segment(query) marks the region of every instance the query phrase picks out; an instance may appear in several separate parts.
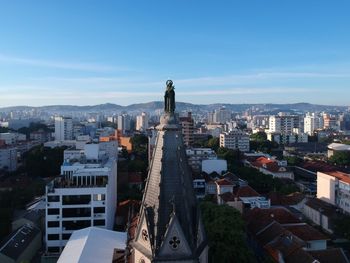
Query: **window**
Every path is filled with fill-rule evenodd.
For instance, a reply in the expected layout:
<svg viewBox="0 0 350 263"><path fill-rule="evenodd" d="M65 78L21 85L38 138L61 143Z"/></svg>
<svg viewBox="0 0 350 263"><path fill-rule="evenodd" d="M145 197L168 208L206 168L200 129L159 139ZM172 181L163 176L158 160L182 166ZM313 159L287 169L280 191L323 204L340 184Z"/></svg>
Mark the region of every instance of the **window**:
<svg viewBox="0 0 350 263"><path fill-rule="evenodd" d="M105 213L105 207L94 207L94 213Z"/></svg>
<svg viewBox="0 0 350 263"><path fill-rule="evenodd" d="M173 236L169 242L170 247L175 250L179 248L177 247L179 247L181 242L180 241L177 236Z"/></svg>
<svg viewBox="0 0 350 263"><path fill-rule="evenodd" d="M89 207L85 208L63 208L62 213L63 218L72 217L90 217L91 215L91 208L87 208Z"/></svg>
<svg viewBox="0 0 350 263"><path fill-rule="evenodd" d="M60 225L59 221L48 221L47 224L48 228L53 227L59 227L59 223Z"/></svg>
<svg viewBox="0 0 350 263"><path fill-rule="evenodd" d="M94 220L94 226L105 226L105 220Z"/></svg>
<svg viewBox="0 0 350 263"><path fill-rule="evenodd" d="M64 233L66 234L62 234L62 240L69 240L69 239L71 235L71 233Z"/></svg>
<svg viewBox="0 0 350 263"><path fill-rule="evenodd" d="M48 252L55 253L59 253L60 249L59 247L48 247Z"/></svg>
<svg viewBox="0 0 350 263"><path fill-rule="evenodd" d="M50 240L59 240L59 234L48 234L48 235L47 239Z"/></svg>
<svg viewBox="0 0 350 263"><path fill-rule="evenodd" d="M105 194L94 194L93 199L95 201L104 201L105 199Z"/></svg>
<svg viewBox="0 0 350 263"><path fill-rule="evenodd" d="M49 195L48 198L48 202L59 202L60 200L60 196L53 196Z"/></svg>
<svg viewBox="0 0 350 263"><path fill-rule="evenodd" d="M91 225L91 221L89 220L76 220L72 221L63 221L62 224L63 230L76 230L88 227L92 226Z"/></svg>
<svg viewBox="0 0 350 263"><path fill-rule="evenodd" d="M63 200L62 201L63 205L68 205L85 204L89 204L91 201L91 195L66 195L68 196L63 196Z"/></svg>
<svg viewBox="0 0 350 263"><path fill-rule="evenodd" d="M48 213L47 211L48 215L59 215L60 213L59 209L57 208L51 208L53 209L48 209Z"/></svg>

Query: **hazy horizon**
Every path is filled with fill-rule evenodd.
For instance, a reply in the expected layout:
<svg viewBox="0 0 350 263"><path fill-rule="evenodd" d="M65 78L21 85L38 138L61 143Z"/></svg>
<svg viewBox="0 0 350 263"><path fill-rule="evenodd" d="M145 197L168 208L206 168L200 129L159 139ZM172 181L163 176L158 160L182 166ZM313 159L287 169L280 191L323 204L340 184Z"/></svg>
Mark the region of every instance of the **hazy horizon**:
<svg viewBox="0 0 350 263"><path fill-rule="evenodd" d="M119 106L126 107L137 104L145 104L158 102L159 103L163 103L163 101L159 100L155 100L153 101L148 101L139 103L121 104L111 102L107 102L99 104L52 104L35 106L31 105L14 105L4 106L0 105L0 109L6 108L19 107L31 107L36 108L45 107L60 106L87 107L91 107L108 104L111 104ZM276 105L285 105L292 104L290 105L299 104L307 104L323 106L345 107L350 107L350 103L349 105L341 105L325 104L321 104L305 102L301 102L281 103L247 103L241 102L243 103L224 103L220 102L204 103L194 103L190 102L180 101L177 100L176 103L183 103L197 105L203 105L205 106L210 105L221 104L242 105L267 105L271 104Z"/></svg>

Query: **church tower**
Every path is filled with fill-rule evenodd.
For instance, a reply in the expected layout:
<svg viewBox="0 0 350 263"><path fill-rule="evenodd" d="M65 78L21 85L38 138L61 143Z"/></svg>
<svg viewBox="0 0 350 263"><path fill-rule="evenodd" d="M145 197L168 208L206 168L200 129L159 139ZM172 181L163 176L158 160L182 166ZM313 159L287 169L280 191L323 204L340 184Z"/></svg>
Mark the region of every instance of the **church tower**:
<svg viewBox="0 0 350 263"><path fill-rule="evenodd" d="M161 262L199 262L207 263L207 258L208 248L204 228L194 192L192 184L192 178L185 151L181 129L175 109L175 95L173 82L169 79L166 84L166 90L164 98L164 113L161 117L160 124L157 128L158 133L148 176L143 197L134 239L130 242L132 262L138 263Z"/></svg>

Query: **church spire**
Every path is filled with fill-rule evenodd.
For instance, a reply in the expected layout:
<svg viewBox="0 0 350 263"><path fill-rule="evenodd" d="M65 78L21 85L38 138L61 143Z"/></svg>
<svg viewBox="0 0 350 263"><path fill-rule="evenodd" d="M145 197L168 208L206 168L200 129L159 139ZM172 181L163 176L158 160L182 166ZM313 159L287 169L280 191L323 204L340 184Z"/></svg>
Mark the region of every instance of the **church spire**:
<svg viewBox="0 0 350 263"><path fill-rule="evenodd" d="M135 238L132 242L134 262L165 262L177 260L181 260L181 262L198 262L199 257L202 262L207 262L207 246L203 227L192 184L192 177L190 169L188 165L180 126L177 115L175 112L175 95L173 82L168 79L164 100L164 113L161 117L160 123L157 127L158 132L156 142L143 197Z"/></svg>

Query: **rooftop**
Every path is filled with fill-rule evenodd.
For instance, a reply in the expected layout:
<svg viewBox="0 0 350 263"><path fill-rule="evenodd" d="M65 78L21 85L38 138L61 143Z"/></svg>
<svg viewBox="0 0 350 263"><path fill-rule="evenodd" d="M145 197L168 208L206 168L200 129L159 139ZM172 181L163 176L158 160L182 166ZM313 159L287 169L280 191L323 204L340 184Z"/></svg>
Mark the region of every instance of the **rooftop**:
<svg viewBox="0 0 350 263"><path fill-rule="evenodd" d="M348 263L349 261L341 248L330 248L332 249L321 250L311 251L309 252L313 257L321 262L329 262L344 263Z"/></svg>
<svg viewBox="0 0 350 263"><path fill-rule="evenodd" d="M57 263L92 263L97 262L104 263L108 263L112 262L115 249L119 249L124 250L126 246L127 236L126 232L118 232L104 229L96 227L90 227L75 231L74 231L68 242L65 247Z"/></svg>
<svg viewBox="0 0 350 263"><path fill-rule="evenodd" d="M329 240L329 238L314 228L307 224L299 224L301 225L296 225L284 226L285 228L299 238L304 241L326 240Z"/></svg>
<svg viewBox="0 0 350 263"><path fill-rule="evenodd" d="M330 172L325 173L329 175L330 175L338 179L339 180L340 180L349 184L350 184L350 174L345 173L338 171L334 171Z"/></svg>
<svg viewBox="0 0 350 263"><path fill-rule="evenodd" d="M328 149L334 150L337 151L350 151L350 145L338 143L330 143L332 144L328 145Z"/></svg>
<svg viewBox="0 0 350 263"><path fill-rule="evenodd" d="M297 192L287 195L283 195L277 192L270 192L268 195L268 197L271 201L271 205L275 205L290 206L299 204L303 199L304 201L305 196L304 194Z"/></svg>
<svg viewBox="0 0 350 263"><path fill-rule="evenodd" d="M301 223L301 221L285 208L281 207L275 207L273 208L265 209L255 208L246 212L244 216L247 223L248 230L254 234L258 232L272 222L275 221L281 224L288 224Z"/></svg>
<svg viewBox="0 0 350 263"><path fill-rule="evenodd" d="M305 205L314 209L314 210L321 211L322 211L322 215L323 214L330 217L336 216L337 212L337 208L334 206L328 203L317 198L310 198L306 201Z"/></svg>
<svg viewBox="0 0 350 263"><path fill-rule="evenodd" d="M13 259L15 262L30 244L34 238L40 235L40 231L37 227L27 224L12 233L6 238L4 239L0 245L0 252L8 257Z"/></svg>
<svg viewBox="0 0 350 263"><path fill-rule="evenodd" d="M253 188L248 185L244 186L238 187L234 189L234 195L237 197L258 197L261 195L253 189Z"/></svg>
<svg viewBox="0 0 350 263"><path fill-rule="evenodd" d="M216 180L215 183L220 186L233 186L233 182L232 184L229 180L225 179L218 179L220 180Z"/></svg>

